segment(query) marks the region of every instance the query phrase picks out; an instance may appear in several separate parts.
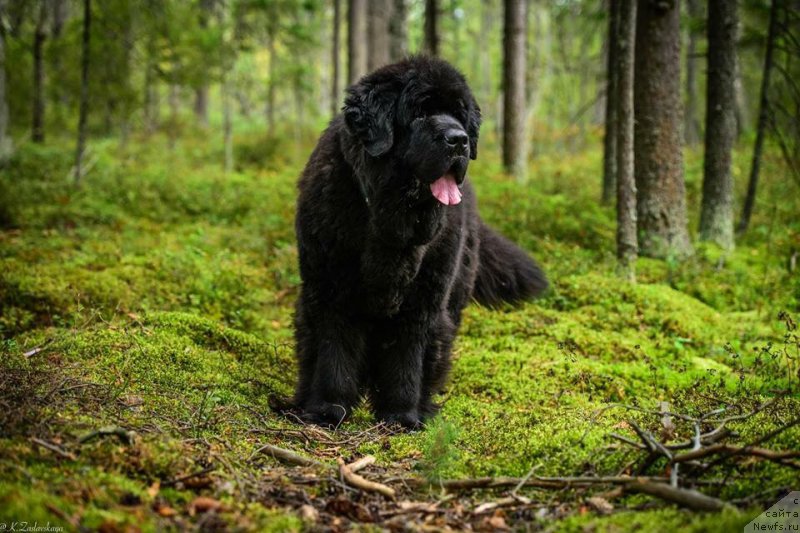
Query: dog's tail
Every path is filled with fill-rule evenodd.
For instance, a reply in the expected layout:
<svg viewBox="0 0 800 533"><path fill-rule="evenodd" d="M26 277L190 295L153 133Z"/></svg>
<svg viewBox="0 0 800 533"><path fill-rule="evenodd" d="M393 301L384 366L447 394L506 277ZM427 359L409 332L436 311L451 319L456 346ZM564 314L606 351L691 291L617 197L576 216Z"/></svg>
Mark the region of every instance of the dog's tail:
<svg viewBox="0 0 800 533"><path fill-rule="evenodd" d="M494 308L504 302L514 303L533 298L542 294L549 285L544 273L537 263L516 245L481 222L479 230L479 266L472 296L480 304Z"/></svg>

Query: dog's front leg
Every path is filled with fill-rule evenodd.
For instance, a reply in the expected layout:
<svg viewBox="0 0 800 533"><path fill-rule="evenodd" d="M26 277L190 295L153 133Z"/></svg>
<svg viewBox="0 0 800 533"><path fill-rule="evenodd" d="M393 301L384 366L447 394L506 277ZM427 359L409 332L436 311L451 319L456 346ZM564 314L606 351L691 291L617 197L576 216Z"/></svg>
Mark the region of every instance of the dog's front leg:
<svg viewBox="0 0 800 533"><path fill-rule="evenodd" d="M386 320L376 329L375 350L370 356L372 360L372 402L378 419L391 424L397 423L409 428L418 428L422 422L418 408L420 402L423 371L423 357L427 341L426 329L420 316L403 315L394 319Z"/></svg>
<svg viewBox="0 0 800 533"><path fill-rule="evenodd" d="M299 306L296 327L297 352L299 357L300 378L295 401L302 410L302 417L309 422L326 425L337 426L348 416L360 398L360 379L364 364L365 340L361 326L329 309L315 309L309 313L314 306Z"/></svg>

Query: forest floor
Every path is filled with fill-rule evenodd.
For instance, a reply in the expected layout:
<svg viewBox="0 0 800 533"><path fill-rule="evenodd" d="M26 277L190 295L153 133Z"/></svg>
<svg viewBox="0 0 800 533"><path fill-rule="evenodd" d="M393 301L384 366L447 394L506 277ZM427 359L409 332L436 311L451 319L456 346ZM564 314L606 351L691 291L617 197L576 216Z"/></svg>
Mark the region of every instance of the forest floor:
<svg viewBox="0 0 800 533"><path fill-rule="evenodd" d="M95 141L89 156L89 171L78 191L68 181L73 147L22 145L0 180L0 503L0 524L15 522L107 531L229 528L279 531L323 528L532 529L575 531L735 531L775 502L782 491L800 489L798 470L800 351L795 323L800 317L800 274L792 269L800 247L800 195L777 161L767 156L756 215L750 231L732 254L701 246L687 262L641 259L637 285L622 284L614 273L614 209L598 205L600 151L535 157L529 183L522 186L503 176L488 147L470 170L486 220L532 253L546 269L553 287L545 298L516 308L489 310L472 304L466 311L442 414L421 431L406 433L375 425L366 406L334 431L305 426L269 407L291 394L295 377L292 347L292 311L299 281L293 227L295 183L306 154L277 139L245 134L237 140L238 171L224 176L221 150L212 151L201 134L170 143L159 135L120 146L118 140ZM626 484L583 482L566 478L641 475L656 483L675 471L678 486L732 504L711 512L688 511L663 498L636 493ZM707 437L728 447L675 468L651 444L692 442L696 428L707 433L724 426L724 434ZM357 487L339 474L337 458L349 462L368 454L377 460L358 474L395 490L395 500ZM495 489L457 489L447 480L527 475L527 484L515 488L516 478ZM689 206L697 212L702 170L701 155L689 151L686 162ZM320 461L323 465L297 466L278 462L262 448L268 444ZM750 149L744 148L735 156L735 174L741 187ZM774 461L749 453L755 446L784 454Z"/></svg>

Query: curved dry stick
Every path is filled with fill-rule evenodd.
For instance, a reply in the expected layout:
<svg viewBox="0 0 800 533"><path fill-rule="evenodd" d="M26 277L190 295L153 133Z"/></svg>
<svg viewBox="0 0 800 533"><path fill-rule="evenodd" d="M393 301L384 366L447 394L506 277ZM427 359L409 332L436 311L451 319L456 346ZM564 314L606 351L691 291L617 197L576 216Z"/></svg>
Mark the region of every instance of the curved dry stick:
<svg viewBox="0 0 800 533"><path fill-rule="evenodd" d="M349 484L355 487L366 491L379 493L393 500L396 494L394 489L383 484L370 481L353 472L347 464L340 458L337 459L340 472L344 480Z"/></svg>

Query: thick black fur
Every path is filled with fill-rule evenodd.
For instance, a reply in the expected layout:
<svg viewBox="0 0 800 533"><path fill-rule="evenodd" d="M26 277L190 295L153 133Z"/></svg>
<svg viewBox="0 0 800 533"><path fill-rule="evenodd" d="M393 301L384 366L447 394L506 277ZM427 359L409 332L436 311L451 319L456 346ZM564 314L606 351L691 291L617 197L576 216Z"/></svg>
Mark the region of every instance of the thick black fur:
<svg viewBox="0 0 800 533"><path fill-rule="evenodd" d="M302 283L295 316L299 380L294 401L307 421L338 426L364 394L368 394L378 419L414 428L438 410L432 398L443 387L450 365L450 354L463 309L472 297L486 305L532 298L547 287L545 276L533 260L513 244L484 225L478 215L473 188L465 178L469 159L476 159L481 114L463 76L443 60L427 57L413 57L375 71L349 88L343 111L323 133L300 179L296 227ZM434 198L429 185L446 172L454 175L464 197L459 205L444 205ZM467 134L468 142L452 144L450 134Z"/></svg>

